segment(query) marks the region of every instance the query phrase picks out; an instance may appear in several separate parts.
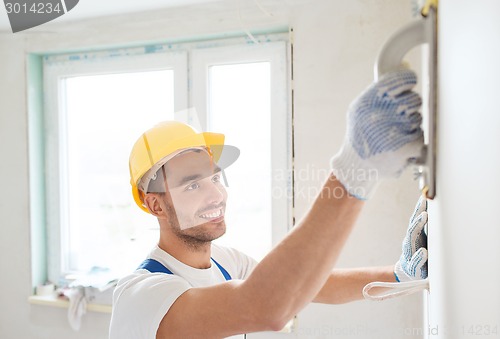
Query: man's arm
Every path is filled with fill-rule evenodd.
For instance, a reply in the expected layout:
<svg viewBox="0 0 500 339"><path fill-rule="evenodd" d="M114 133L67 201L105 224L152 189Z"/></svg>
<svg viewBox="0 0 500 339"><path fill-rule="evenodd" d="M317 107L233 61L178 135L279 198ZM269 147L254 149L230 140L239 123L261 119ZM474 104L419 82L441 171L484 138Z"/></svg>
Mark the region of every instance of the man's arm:
<svg viewBox="0 0 500 339"><path fill-rule="evenodd" d="M243 282L232 282L205 288L192 288L179 297L164 317L157 332L157 338L219 338L235 334L267 330L278 330L316 296L325 283L356 220L364 203L348 195L342 185L332 175L324 185L323 189L304 218L256 267L248 279Z"/></svg>
<svg viewBox="0 0 500 339"><path fill-rule="evenodd" d="M397 178L407 165L408 160L419 156L423 143L423 134L420 128L421 116L417 111L420 105L420 98L412 89L416 83L416 75L407 69L386 74L359 96L349 108L346 138L340 151L331 161L333 173L326 182L321 192L302 221L295 226L291 233L264 258L244 282L231 282L207 288L194 288L187 291L176 300L161 322L157 333L159 338L220 338L239 333L281 329L285 323L316 297L325 284L363 205L362 201L372 195L380 178Z"/></svg>
<svg viewBox="0 0 500 339"><path fill-rule="evenodd" d="M363 299L362 289L369 283L374 281L387 282L396 282L394 274L394 266L386 266L382 267L359 268L353 269L335 269L330 275L325 284L314 299L312 302L328 304L340 304Z"/></svg>

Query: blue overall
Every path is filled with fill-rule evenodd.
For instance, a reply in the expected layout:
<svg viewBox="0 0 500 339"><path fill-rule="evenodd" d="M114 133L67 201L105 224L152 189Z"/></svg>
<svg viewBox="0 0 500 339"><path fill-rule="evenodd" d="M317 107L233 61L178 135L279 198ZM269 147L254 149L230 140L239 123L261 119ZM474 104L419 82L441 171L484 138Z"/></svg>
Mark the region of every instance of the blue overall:
<svg viewBox="0 0 500 339"><path fill-rule="evenodd" d="M173 275L173 273L166 267L155 259L148 258L141 263L137 269L145 269L152 273L157 273L159 272ZM232 279L229 273L216 261L212 258L211 259L217 266L227 281L231 280Z"/></svg>

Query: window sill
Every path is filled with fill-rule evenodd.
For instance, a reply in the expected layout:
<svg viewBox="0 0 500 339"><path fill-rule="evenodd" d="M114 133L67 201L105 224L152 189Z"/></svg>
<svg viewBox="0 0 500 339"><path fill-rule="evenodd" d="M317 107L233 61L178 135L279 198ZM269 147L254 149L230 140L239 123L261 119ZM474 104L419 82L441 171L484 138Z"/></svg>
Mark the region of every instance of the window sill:
<svg viewBox="0 0 500 339"><path fill-rule="evenodd" d="M47 306L61 308L69 308L69 301L65 299L59 298L55 296L38 296L34 295L28 297L28 301L30 304L37 305ZM88 311L100 313L111 313L112 309L112 305L96 304L87 304L86 310Z"/></svg>

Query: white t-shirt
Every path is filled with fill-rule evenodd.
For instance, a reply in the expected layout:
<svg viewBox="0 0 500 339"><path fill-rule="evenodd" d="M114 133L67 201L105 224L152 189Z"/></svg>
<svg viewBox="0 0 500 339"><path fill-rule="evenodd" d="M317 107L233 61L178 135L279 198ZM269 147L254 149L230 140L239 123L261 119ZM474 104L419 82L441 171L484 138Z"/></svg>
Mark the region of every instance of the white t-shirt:
<svg viewBox="0 0 500 339"><path fill-rule="evenodd" d="M157 330L162 319L176 299L187 290L193 287L205 287L225 282L226 280L220 269L212 261L212 266L207 269L197 269L182 263L158 247L155 247L148 257L158 261L170 270L174 274L152 273L144 269L140 269L121 279L116 286L113 297L113 309L110 327L110 339L155 339ZM257 264L255 260L236 250L212 244L212 250L211 257L229 273L232 279L246 279Z"/></svg>

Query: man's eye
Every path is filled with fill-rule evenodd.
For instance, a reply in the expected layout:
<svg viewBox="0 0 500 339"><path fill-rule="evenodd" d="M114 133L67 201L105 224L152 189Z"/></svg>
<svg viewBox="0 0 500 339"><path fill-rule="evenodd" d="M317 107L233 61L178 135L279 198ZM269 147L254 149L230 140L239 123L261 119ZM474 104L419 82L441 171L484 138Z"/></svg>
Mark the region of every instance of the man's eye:
<svg viewBox="0 0 500 339"><path fill-rule="evenodd" d="M192 190L196 189L200 187L198 183L193 183L189 185L186 188L186 190Z"/></svg>

